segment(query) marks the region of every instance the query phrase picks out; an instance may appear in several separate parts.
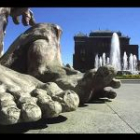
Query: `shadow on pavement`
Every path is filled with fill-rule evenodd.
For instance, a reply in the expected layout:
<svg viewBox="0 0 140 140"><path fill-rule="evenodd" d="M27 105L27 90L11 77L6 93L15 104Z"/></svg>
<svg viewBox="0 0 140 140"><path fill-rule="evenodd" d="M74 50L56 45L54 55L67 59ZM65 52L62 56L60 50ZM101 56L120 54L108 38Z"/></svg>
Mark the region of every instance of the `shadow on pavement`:
<svg viewBox="0 0 140 140"><path fill-rule="evenodd" d="M79 107L87 107L89 105L85 104L81 104L83 105L79 105Z"/></svg>
<svg viewBox="0 0 140 140"><path fill-rule="evenodd" d="M96 104L100 104L108 102L112 102L113 101L108 99L102 98L98 99L93 100L95 101L91 101L88 103Z"/></svg>
<svg viewBox="0 0 140 140"><path fill-rule="evenodd" d="M68 119L66 117L59 115L61 116L56 117L58 118L53 118L44 120L45 123L50 124L60 123L66 121Z"/></svg>
<svg viewBox="0 0 140 140"><path fill-rule="evenodd" d="M63 122L67 120L67 118L63 116L59 115L61 116L56 117L58 118L46 119L47 120L43 119L42 119L36 122L24 123L20 123L12 125L0 125L0 131L1 135L3 133L22 133L26 132L30 130L34 130L46 128L49 126L46 124L51 124Z"/></svg>
<svg viewBox="0 0 140 140"><path fill-rule="evenodd" d="M89 103L90 104L102 104L107 102L111 102L113 101L106 98L102 98L98 99L94 99L93 101L89 101L88 104L83 104L78 106L80 107L84 108L82 107L87 107Z"/></svg>

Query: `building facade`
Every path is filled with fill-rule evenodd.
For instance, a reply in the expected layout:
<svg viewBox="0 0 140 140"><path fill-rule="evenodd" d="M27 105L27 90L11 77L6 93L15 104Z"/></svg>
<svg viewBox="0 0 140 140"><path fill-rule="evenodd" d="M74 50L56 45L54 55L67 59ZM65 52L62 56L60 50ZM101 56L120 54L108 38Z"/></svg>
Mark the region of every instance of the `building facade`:
<svg viewBox="0 0 140 140"><path fill-rule="evenodd" d="M100 30L98 31L90 32L89 36L86 35L82 33L80 33L74 36L75 46L74 45L73 63L73 67L77 70L82 71L80 72L84 72L87 70L92 69L96 66L94 66L95 62L95 55L96 57L97 53L100 58L104 52L108 58L110 56L111 42L112 36L114 32L107 30L104 31ZM117 33L119 37L120 44L121 62L125 51L128 57L130 54L131 53L137 57L138 59L138 45L130 45L130 38L127 36L122 35L122 33L120 32L115 32Z"/></svg>

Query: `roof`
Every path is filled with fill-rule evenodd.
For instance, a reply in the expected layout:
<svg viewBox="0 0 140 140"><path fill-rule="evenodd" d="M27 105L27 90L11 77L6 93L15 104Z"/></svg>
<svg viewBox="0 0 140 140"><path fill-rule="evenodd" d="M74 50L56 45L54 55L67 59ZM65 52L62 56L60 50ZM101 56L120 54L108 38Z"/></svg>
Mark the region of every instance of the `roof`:
<svg viewBox="0 0 140 140"><path fill-rule="evenodd" d="M87 35L81 32L80 32L74 36L83 37L87 36Z"/></svg>
<svg viewBox="0 0 140 140"><path fill-rule="evenodd" d="M98 30L94 31L91 31L91 33L113 33L113 31L109 30Z"/></svg>
<svg viewBox="0 0 140 140"><path fill-rule="evenodd" d="M111 37L113 34L114 33L116 32L117 33L119 37L126 38L130 39L130 37L124 35L119 31L113 31L106 29L108 30L98 30L92 31L89 33L89 37ZM77 37L88 37L87 34L85 34L81 32L79 32L79 33L74 36Z"/></svg>

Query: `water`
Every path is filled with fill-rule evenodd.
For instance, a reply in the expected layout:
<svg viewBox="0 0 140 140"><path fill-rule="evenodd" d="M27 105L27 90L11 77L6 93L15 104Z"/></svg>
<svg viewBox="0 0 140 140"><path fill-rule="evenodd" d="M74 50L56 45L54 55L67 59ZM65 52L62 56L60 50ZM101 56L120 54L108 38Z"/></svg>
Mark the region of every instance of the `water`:
<svg viewBox="0 0 140 140"><path fill-rule="evenodd" d="M102 56L102 65L105 66L106 64L106 53L103 53Z"/></svg>
<svg viewBox="0 0 140 140"><path fill-rule="evenodd" d="M120 47L120 43L119 38L117 34L118 33L113 33L112 37L111 42L110 57L106 57L106 53L105 52L101 55L103 56L98 56L98 54L96 54L95 59L95 67L97 70L100 66L109 65L113 65L114 67L117 71L121 70L125 71L127 70L132 72L133 73L137 71L137 67L138 61L136 55L133 55L131 52L128 57L125 51L122 59L123 61L121 65Z"/></svg>
<svg viewBox="0 0 140 140"><path fill-rule="evenodd" d="M128 58L126 52L124 52L123 59L123 70L128 70L128 59L127 61Z"/></svg>
<svg viewBox="0 0 140 140"><path fill-rule="evenodd" d="M139 70L137 69L138 61L136 55L133 55L133 59L134 71L135 71Z"/></svg>
<svg viewBox="0 0 140 140"><path fill-rule="evenodd" d="M134 56L131 52L129 59L129 70L133 72L133 71L137 71L137 58L135 54Z"/></svg>
<svg viewBox="0 0 140 140"><path fill-rule="evenodd" d="M102 57L99 57L99 67L103 66L102 63L103 62Z"/></svg>
<svg viewBox="0 0 140 140"><path fill-rule="evenodd" d="M99 61L98 54L96 54L95 58L95 62L94 66L97 70L99 66Z"/></svg>
<svg viewBox="0 0 140 140"><path fill-rule="evenodd" d="M120 43L119 38L117 34L118 33L113 33L111 41L111 45L110 56L110 64L117 70L121 70L121 60L120 57L121 59L120 54Z"/></svg>
<svg viewBox="0 0 140 140"><path fill-rule="evenodd" d="M107 63L105 64L109 65L110 63L110 59L111 58L107 57Z"/></svg>

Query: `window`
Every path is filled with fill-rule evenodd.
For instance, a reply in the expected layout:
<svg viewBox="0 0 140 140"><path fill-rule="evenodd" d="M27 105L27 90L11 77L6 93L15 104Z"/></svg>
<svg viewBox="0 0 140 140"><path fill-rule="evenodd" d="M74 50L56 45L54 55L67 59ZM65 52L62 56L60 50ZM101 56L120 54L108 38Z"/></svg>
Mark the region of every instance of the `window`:
<svg viewBox="0 0 140 140"><path fill-rule="evenodd" d="M85 61L85 57L81 57L81 59L84 63Z"/></svg>
<svg viewBox="0 0 140 140"><path fill-rule="evenodd" d="M81 56L82 55L85 55L85 49L82 48L80 51Z"/></svg>

